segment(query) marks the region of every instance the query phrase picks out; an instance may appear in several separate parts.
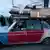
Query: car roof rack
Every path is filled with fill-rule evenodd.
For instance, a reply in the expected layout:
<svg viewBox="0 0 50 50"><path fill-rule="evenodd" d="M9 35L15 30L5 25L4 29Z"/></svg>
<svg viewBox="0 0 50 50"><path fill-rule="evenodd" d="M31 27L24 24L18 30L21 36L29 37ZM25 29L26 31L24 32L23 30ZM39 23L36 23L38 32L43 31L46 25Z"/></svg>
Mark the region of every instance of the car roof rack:
<svg viewBox="0 0 50 50"><path fill-rule="evenodd" d="M16 19L47 19L47 17L24 17L20 16L22 17L13 17L14 21Z"/></svg>

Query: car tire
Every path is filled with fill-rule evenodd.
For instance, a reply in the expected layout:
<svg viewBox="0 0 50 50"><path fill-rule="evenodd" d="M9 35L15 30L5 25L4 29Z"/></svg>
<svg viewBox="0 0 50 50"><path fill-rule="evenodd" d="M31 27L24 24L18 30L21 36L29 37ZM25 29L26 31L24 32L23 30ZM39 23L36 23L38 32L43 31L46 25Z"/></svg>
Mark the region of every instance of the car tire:
<svg viewBox="0 0 50 50"><path fill-rule="evenodd" d="M50 45L50 38L45 38L42 43L42 44L46 45Z"/></svg>

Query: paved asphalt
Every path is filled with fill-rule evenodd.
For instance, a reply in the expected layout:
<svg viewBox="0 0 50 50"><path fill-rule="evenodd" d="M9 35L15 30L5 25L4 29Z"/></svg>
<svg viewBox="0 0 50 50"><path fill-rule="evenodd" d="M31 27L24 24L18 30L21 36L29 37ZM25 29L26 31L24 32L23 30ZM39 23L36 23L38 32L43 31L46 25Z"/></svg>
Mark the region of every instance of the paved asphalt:
<svg viewBox="0 0 50 50"><path fill-rule="evenodd" d="M44 45L34 44L30 44L28 45L17 45L7 46L3 46L1 47L0 45L0 50L50 50L50 45L46 46L48 45Z"/></svg>

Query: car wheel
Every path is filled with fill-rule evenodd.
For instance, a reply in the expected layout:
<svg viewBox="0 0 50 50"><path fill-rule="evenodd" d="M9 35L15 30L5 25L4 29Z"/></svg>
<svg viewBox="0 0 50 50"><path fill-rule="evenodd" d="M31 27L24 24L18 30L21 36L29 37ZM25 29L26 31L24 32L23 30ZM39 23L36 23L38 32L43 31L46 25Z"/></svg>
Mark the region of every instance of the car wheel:
<svg viewBox="0 0 50 50"><path fill-rule="evenodd" d="M47 38L43 40L42 44L46 45L50 45L50 38Z"/></svg>

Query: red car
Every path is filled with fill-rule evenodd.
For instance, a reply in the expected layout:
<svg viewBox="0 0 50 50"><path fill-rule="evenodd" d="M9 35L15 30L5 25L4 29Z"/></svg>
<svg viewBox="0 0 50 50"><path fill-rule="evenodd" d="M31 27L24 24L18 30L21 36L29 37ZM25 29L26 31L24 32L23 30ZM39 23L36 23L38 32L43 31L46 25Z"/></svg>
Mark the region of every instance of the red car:
<svg viewBox="0 0 50 50"><path fill-rule="evenodd" d="M31 20L26 19L28 20L21 21L17 23L17 21L14 22L8 29L8 44L26 44L33 43L37 43L50 44L50 28L49 24L44 21L36 20L29 19Z"/></svg>

